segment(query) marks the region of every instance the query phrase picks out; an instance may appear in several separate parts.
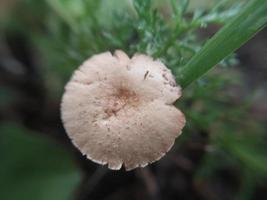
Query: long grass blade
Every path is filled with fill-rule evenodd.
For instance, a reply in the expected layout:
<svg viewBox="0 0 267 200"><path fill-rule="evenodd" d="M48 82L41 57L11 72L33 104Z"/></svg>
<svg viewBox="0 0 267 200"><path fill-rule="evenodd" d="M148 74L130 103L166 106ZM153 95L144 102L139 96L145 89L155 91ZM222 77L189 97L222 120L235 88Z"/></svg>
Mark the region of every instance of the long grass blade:
<svg viewBox="0 0 267 200"><path fill-rule="evenodd" d="M267 23L267 0L252 0L242 9L240 13L227 23L219 32L215 34L193 58L184 66L177 70L177 81L183 88L187 86L195 80L196 80L217 64L223 59L241 46L252 37L259 31L265 27Z"/></svg>

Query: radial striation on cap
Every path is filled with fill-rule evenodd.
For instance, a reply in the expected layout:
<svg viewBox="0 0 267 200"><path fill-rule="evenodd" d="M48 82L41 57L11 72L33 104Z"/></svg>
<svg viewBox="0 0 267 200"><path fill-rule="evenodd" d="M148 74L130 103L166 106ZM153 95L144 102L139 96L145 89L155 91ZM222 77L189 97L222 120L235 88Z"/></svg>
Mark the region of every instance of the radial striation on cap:
<svg viewBox="0 0 267 200"><path fill-rule="evenodd" d="M181 133L181 131L185 124L185 118L182 112L172 104L181 96L181 88L176 83L171 71L161 62L143 54L136 54L130 59L123 51L117 50L113 55L109 52L102 53L94 56L85 61L74 73L71 79L65 87L65 92L62 99L61 112L63 123L67 133L76 147L88 158L95 162L103 165L107 164L110 169L118 170L123 166L128 170L141 167L160 159L173 145L175 140Z"/></svg>

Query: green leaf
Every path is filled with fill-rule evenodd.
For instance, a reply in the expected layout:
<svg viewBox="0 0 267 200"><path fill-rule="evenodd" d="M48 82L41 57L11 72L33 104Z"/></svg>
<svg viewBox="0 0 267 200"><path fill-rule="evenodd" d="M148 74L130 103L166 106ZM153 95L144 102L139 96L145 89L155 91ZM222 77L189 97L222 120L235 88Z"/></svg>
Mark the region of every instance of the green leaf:
<svg viewBox="0 0 267 200"><path fill-rule="evenodd" d="M230 54L242 45L259 31L266 26L267 20L267 0L252 0L247 6L242 9L240 13L226 24L215 36L211 38L197 54L183 67L177 69L177 82L183 87L185 87L195 80L196 80Z"/></svg>
<svg viewBox="0 0 267 200"><path fill-rule="evenodd" d="M256 146L247 145L243 143L239 143L235 142L236 143L230 143L229 141L228 148L231 152L234 155L244 163L247 168L248 166L248 168L256 173L264 174L266 177L267 173L267 161L266 152L258 147Z"/></svg>
<svg viewBox="0 0 267 200"><path fill-rule="evenodd" d="M73 193L77 185L81 179L81 173L75 164L72 155L62 146L54 143L47 138L42 136L37 133L32 133L25 129L12 124L7 125L0 125L0 154L1 158L0 173L0 199L5 200L27 200L31 199L38 200L65 200L72 199Z"/></svg>
<svg viewBox="0 0 267 200"><path fill-rule="evenodd" d="M265 129L257 124L255 128L251 123L247 127L243 123L243 129L240 133L238 129L232 129L228 123L228 127L225 127L223 131L222 127L217 127L224 132L218 132L221 134L217 137L216 141L218 145L222 147L226 152L239 160L242 164L242 168L248 170L254 174L254 176L261 175L257 177L267 176L267 161L266 152L267 154L266 148ZM246 123L250 123L247 120Z"/></svg>

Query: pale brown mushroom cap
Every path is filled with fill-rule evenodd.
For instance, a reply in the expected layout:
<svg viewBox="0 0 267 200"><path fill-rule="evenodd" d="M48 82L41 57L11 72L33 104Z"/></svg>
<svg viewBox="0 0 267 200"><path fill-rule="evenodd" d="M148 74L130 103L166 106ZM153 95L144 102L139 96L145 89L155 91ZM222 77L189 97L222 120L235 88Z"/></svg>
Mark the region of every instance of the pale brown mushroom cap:
<svg viewBox="0 0 267 200"><path fill-rule="evenodd" d="M109 169L120 169L123 164L128 171L140 166L143 167L161 158L173 145L176 137L180 135L181 131L185 124L185 119L183 113L172 105L181 95L181 88L175 84L175 80L169 69L161 62L143 54L135 54L131 59L122 51L117 50L113 55L109 52L96 55L84 62L75 72L65 89L62 101L61 109L64 126L69 136L78 149L90 159L99 164L108 164Z"/></svg>

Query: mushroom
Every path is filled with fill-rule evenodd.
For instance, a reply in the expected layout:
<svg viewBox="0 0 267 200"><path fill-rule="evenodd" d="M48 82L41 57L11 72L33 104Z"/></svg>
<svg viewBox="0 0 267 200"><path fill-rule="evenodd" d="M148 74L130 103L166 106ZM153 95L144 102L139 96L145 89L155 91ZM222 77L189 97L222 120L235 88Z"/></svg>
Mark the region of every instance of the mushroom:
<svg viewBox="0 0 267 200"><path fill-rule="evenodd" d="M181 133L181 131L185 124L185 118L182 112L176 108L173 104L181 95L181 88L176 83L171 71L159 60L154 60L149 56L141 54L136 54L130 59L122 50L116 50L113 56L110 52L98 54L93 56L84 62L74 73L71 79L67 84L65 88L65 92L62 99L61 110L62 120L67 133L76 147L91 160L95 162L103 165L107 164L110 169L119 170L123 164L127 171L139 167L143 167L150 163L158 160L168 152L173 145L175 140Z"/></svg>

